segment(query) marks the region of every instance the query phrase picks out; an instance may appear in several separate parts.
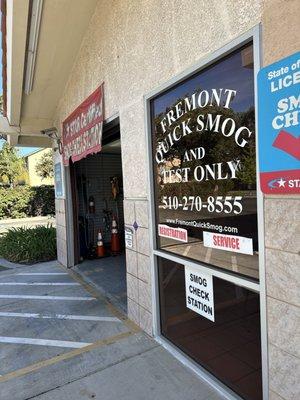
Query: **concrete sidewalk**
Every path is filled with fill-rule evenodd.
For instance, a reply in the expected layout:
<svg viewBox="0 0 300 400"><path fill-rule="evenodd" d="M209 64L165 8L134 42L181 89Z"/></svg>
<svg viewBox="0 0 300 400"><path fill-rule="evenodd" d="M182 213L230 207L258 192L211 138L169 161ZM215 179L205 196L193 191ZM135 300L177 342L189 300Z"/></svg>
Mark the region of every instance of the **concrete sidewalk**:
<svg viewBox="0 0 300 400"><path fill-rule="evenodd" d="M12 219L1 219L0 222L0 233L2 233L6 232L9 228L16 227L26 227L45 226L48 224L53 224L51 225L55 226L56 222L55 218L50 216L38 216L36 217L31 217Z"/></svg>
<svg viewBox="0 0 300 400"><path fill-rule="evenodd" d="M114 400L119 398L123 400L197 400L222 400L221 396L192 372L186 368L110 304L101 295L56 263L51 262L20 268L15 268L0 272L0 375L0 386L1 400L27 400L31 399L48 400L76 400L91 399Z"/></svg>

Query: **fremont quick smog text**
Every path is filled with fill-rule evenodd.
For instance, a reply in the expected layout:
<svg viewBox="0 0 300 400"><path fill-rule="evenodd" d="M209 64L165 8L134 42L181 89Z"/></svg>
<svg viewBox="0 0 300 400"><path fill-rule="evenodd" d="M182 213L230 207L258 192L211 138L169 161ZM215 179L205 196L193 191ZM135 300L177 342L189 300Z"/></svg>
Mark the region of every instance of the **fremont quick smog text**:
<svg viewBox="0 0 300 400"><path fill-rule="evenodd" d="M243 148L247 145L252 133L247 126L238 126L235 120L226 114L226 110L230 109L231 102L238 94L236 90L220 88L195 92L190 96L179 101L163 115L159 122L163 137L159 142L156 149L155 158L163 184L184 183L190 180L197 182L235 180L242 167L241 159L233 159L228 161L205 164L206 148L202 146L189 149L184 152L183 158L177 167L171 168L166 167L166 159L170 150L184 138L192 134L201 134L208 131L213 135L220 135L233 141L237 147ZM162 196L163 209L179 209L193 211L201 211L204 207L208 212L240 214L243 209L242 196L209 196L204 199L199 196ZM190 111L199 110L196 119L188 116ZM206 112L210 107L215 110L217 108L225 112L215 113ZM190 162L194 160L203 160L192 167ZM189 162L189 166L184 165Z"/></svg>

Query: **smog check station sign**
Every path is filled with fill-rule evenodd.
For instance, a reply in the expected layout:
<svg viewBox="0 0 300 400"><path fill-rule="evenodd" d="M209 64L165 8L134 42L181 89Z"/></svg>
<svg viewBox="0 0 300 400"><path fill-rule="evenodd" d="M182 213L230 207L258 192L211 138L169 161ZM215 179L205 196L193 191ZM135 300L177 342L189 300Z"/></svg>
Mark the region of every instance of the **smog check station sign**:
<svg viewBox="0 0 300 400"><path fill-rule="evenodd" d="M300 51L264 68L258 73L258 121L260 173L261 189L263 193L270 194L300 194Z"/></svg>
<svg viewBox="0 0 300 400"><path fill-rule="evenodd" d="M215 321L214 310L214 300L213 283L213 279L212 275L208 273L204 273L197 268L189 266L185 266L185 278L186 300L186 306L193 311L210 320L214 322Z"/></svg>

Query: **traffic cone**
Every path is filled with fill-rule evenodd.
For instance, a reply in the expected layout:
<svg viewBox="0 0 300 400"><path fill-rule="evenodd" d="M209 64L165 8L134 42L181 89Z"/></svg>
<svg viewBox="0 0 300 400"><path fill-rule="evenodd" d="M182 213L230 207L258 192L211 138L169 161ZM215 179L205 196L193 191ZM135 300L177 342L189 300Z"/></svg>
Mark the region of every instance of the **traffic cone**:
<svg viewBox="0 0 300 400"><path fill-rule="evenodd" d="M115 217L113 216L112 222L111 241L111 253L112 255L116 255L120 253L120 239L117 227L117 222Z"/></svg>
<svg viewBox="0 0 300 400"><path fill-rule="evenodd" d="M97 247L96 252L97 250L97 257L104 257L105 255L105 249L103 243L101 230L98 231L97 242Z"/></svg>

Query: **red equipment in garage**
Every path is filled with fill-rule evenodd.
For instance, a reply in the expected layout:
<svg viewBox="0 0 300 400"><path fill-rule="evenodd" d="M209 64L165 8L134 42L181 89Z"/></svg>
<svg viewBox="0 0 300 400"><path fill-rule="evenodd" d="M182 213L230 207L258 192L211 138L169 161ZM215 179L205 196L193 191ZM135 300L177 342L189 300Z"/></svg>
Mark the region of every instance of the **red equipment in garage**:
<svg viewBox="0 0 300 400"><path fill-rule="evenodd" d="M112 221L111 241L111 253L112 255L116 255L120 254L120 239L117 226L117 222L115 216L113 216Z"/></svg>
<svg viewBox="0 0 300 400"><path fill-rule="evenodd" d="M104 257L105 255L105 249L103 243L102 235L101 230L98 231L97 244L97 257Z"/></svg>

